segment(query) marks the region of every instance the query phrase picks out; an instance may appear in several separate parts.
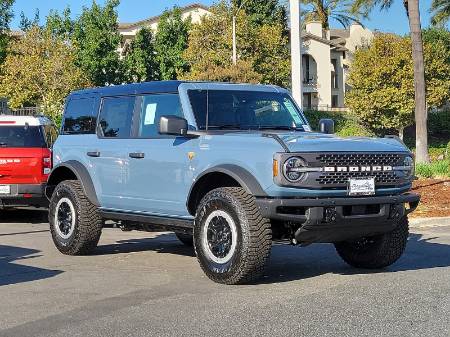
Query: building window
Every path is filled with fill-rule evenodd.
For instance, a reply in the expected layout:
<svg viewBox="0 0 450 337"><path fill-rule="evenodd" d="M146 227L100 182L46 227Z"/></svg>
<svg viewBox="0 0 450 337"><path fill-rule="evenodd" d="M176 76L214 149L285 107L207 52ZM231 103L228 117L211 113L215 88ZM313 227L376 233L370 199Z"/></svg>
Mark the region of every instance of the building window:
<svg viewBox="0 0 450 337"><path fill-rule="evenodd" d="M339 104L338 103L338 95L332 95L332 108L337 108Z"/></svg>
<svg viewBox="0 0 450 337"><path fill-rule="evenodd" d="M338 89L339 87L339 82L337 72L337 60L335 59L333 59L331 60L333 68L331 73L331 77L332 89Z"/></svg>

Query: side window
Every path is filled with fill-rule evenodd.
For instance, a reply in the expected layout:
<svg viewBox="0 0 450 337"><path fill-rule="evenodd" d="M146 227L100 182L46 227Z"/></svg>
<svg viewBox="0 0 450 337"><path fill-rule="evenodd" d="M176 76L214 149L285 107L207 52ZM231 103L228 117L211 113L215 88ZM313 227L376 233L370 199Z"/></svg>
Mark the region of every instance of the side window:
<svg viewBox="0 0 450 337"><path fill-rule="evenodd" d="M47 146L50 148L52 147L58 136L58 132L55 126L53 125L45 125L44 128L45 135L46 141Z"/></svg>
<svg viewBox="0 0 450 337"><path fill-rule="evenodd" d="M148 95L142 96L142 108L140 114L140 118L138 134L138 138L145 138L166 137L159 134L158 131L159 123L161 116L170 115L181 117L183 117L183 114L178 94L154 94L152 95Z"/></svg>
<svg viewBox="0 0 450 337"><path fill-rule="evenodd" d="M95 119L94 108L95 98L82 98L80 99L71 99L68 103L65 110L63 132L65 134L93 133L95 133Z"/></svg>
<svg viewBox="0 0 450 337"><path fill-rule="evenodd" d="M131 134L131 129L135 100L135 96L128 96L126 97L111 97L103 99L101 111L99 117L99 129L101 136L109 138L129 138Z"/></svg>

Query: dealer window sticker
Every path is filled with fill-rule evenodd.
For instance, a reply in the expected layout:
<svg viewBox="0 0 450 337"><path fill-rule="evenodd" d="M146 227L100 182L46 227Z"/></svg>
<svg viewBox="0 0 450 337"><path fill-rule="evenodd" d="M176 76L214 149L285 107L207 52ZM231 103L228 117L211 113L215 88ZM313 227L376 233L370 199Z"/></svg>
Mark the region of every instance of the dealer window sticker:
<svg viewBox="0 0 450 337"><path fill-rule="evenodd" d="M155 124L155 120L157 105L156 103L151 103L146 106L145 116L144 121L144 125L153 125Z"/></svg>

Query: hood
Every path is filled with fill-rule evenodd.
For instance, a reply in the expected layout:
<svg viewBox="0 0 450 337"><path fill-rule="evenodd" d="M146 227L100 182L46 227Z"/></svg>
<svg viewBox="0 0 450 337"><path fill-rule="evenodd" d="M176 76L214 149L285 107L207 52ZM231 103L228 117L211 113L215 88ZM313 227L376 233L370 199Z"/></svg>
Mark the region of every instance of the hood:
<svg viewBox="0 0 450 337"><path fill-rule="evenodd" d="M279 134L279 136L286 144L291 152L338 152L342 151L355 152L398 152L409 151L409 149L398 140L394 138L380 138L358 137L347 137L345 138L332 135L316 133L293 132L295 133L289 133Z"/></svg>

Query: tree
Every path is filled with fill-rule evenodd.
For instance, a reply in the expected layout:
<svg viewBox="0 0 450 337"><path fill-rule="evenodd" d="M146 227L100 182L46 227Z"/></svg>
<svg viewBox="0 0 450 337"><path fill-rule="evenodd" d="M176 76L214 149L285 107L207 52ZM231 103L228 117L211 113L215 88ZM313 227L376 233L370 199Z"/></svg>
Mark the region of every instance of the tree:
<svg viewBox="0 0 450 337"><path fill-rule="evenodd" d="M172 80L177 79L178 75L188 70L187 64L183 57L183 54L188 45L188 38L190 26L190 19L183 20L181 11L177 6L173 10L164 12L161 16L155 38L155 47L161 80Z"/></svg>
<svg viewBox="0 0 450 337"><path fill-rule="evenodd" d="M431 10L433 14L431 21L432 21L432 24L437 25L442 25L446 23L446 22L450 20L450 0L433 0L431 6Z"/></svg>
<svg viewBox="0 0 450 337"><path fill-rule="evenodd" d="M302 0L304 21L308 21L317 20L321 22L323 29L327 30L330 28L329 23L330 18L334 19L346 28L353 22L360 23L359 17L364 16L362 12L352 10L352 3L347 0Z"/></svg>
<svg viewBox="0 0 450 337"><path fill-rule="evenodd" d="M54 37L47 31L35 26L27 31L23 37L12 42L9 47L9 52L4 63L0 69L0 96L7 97L12 108L18 108L24 106L41 106L46 114L56 117L61 113L65 97L72 91L89 85L88 81L80 69L75 64L76 57L73 48L60 39Z"/></svg>
<svg viewBox="0 0 450 337"><path fill-rule="evenodd" d="M414 123L413 115L415 100L413 61L411 59L411 43L409 37L401 37L390 34L378 34L369 48L357 50L349 73L348 83L352 88L346 97L346 104L363 122L367 126L376 131L397 129L401 137L404 128ZM427 97L430 107L440 107L450 99L450 49L442 42L425 44L426 78L428 86Z"/></svg>
<svg viewBox="0 0 450 337"><path fill-rule="evenodd" d="M224 3L211 7L212 15L204 16L199 24L193 25L189 38L189 46L185 53L185 57L190 66L190 72L184 74L184 78L196 80L206 80L216 78L218 74L235 82L245 82L249 80L256 82L269 83L288 86L290 77L289 48L287 38L284 33L284 27L280 24L270 25L264 24L260 26L252 24L246 13L241 11L238 16L237 25L237 38L239 42L238 57L238 64L233 71L232 58L232 9Z"/></svg>
<svg viewBox="0 0 450 337"><path fill-rule="evenodd" d="M51 10L49 14L46 19L45 28L50 31L53 36L57 36L62 38L65 40L70 40L73 36L75 22L71 18L71 11L68 6L61 14L55 10Z"/></svg>
<svg viewBox="0 0 450 337"><path fill-rule="evenodd" d="M3 62L6 56L7 47L9 39L8 33L9 31L9 24L13 16L12 5L13 7L14 0L0 0L0 64Z"/></svg>
<svg viewBox="0 0 450 337"><path fill-rule="evenodd" d="M36 8L35 11L34 18L32 19L27 18L24 13L23 10L20 15L21 21L20 19L19 27L22 31L26 31L30 29L35 26L39 26L40 20L40 14L39 9Z"/></svg>
<svg viewBox="0 0 450 337"><path fill-rule="evenodd" d="M146 28L142 28L136 35L134 40L131 43L125 53L124 64L125 62L125 80L129 82L141 82L155 80L159 80L159 65L157 62L154 47L154 43L152 31Z"/></svg>
<svg viewBox="0 0 450 337"><path fill-rule="evenodd" d="M426 100L425 77L424 60L419 7L419 0L403 0L403 2L409 22L411 36L412 52L411 52L414 65L415 110L416 134L416 163L429 162L428 147L427 120ZM354 0L353 9L356 13L362 10L365 13L369 13L374 7L379 6L384 10L389 9L395 0Z"/></svg>
<svg viewBox="0 0 450 337"><path fill-rule="evenodd" d="M87 75L92 83L96 86L101 86L122 83L122 69L117 49L121 41L121 37L118 31L117 14L116 9L119 4L119 0L107 0L103 8L94 1L90 8L84 7L80 16L74 23L72 42L77 51L77 64Z"/></svg>
<svg viewBox="0 0 450 337"><path fill-rule="evenodd" d="M240 8L244 10L250 21L253 25L275 25L280 24L287 28L287 19L286 10L285 6L281 5L278 0L268 0L264 1L256 0L232 0L232 9L235 11Z"/></svg>

